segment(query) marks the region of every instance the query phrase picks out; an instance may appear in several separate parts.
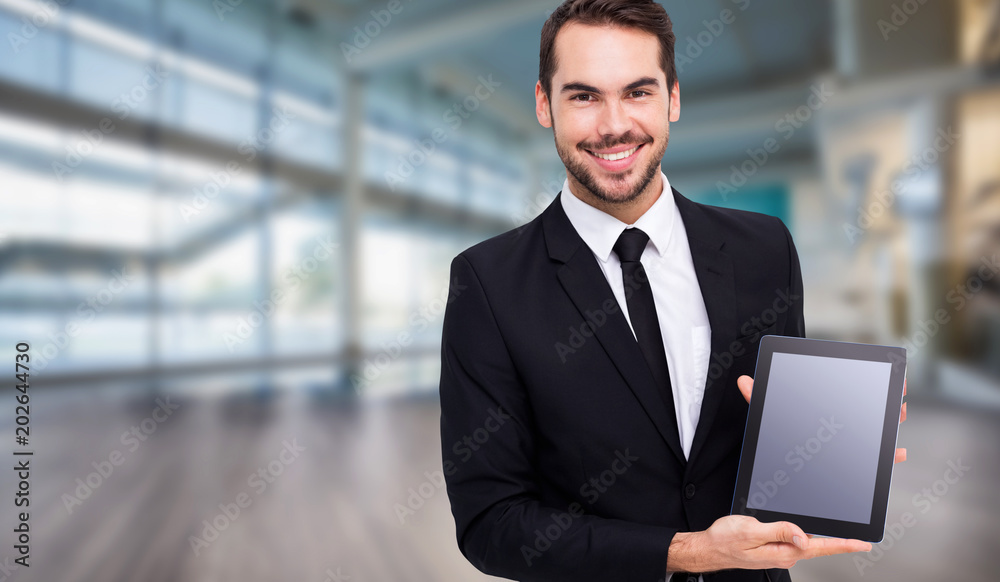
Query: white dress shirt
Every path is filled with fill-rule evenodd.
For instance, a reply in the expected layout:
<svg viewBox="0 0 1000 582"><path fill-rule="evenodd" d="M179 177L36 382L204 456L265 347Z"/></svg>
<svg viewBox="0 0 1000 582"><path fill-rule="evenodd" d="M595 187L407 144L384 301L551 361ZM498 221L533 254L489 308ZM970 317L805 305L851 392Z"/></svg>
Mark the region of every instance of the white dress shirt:
<svg viewBox="0 0 1000 582"><path fill-rule="evenodd" d="M572 193L567 178L562 189L561 204L572 225L595 255L630 326L620 261L612 249L623 230L633 227L641 229L650 239L640 259L650 282L669 369L680 440L685 457L689 456L694 434L699 420L710 356L711 330L706 309L696 274L683 221L680 216L667 178L661 171L663 189L658 199L634 224L628 225L608 214L591 206Z"/></svg>

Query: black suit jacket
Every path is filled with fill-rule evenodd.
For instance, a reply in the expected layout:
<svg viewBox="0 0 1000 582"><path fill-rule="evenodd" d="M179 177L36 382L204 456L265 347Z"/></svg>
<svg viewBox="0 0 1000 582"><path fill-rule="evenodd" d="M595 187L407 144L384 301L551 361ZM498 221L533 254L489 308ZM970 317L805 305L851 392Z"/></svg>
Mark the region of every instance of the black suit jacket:
<svg viewBox="0 0 1000 582"><path fill-rule="evenodd" d="M476 568L491 575L525 581L655 581L664 579L669 545L675 532L703 530L730 511L748 407L736 385L737 376L754 374L759 337L768 334L804 336L799 262L788 230L777 217L693 203L674 190L711 326L711 361L698 425L688 461L683 456L675 419L662 401L646 363L596 258L570 223L558 198L532 222L469 248L454 259L451 266L451 293L444 320L440 390L443 467L461 551ZM705 575L706 582L788 580L787 571L731 571Z"/></svg>

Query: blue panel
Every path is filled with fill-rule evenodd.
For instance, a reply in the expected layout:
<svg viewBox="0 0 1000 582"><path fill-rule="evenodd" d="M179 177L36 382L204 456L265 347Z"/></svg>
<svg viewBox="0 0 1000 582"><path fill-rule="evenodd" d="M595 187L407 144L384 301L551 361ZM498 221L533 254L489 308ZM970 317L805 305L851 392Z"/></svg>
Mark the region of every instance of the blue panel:
<svg viewBox="0 0 1000 582"><path fill-rule="evenodd" d="M745 210L766 214L778 217L791 229L791 214L788 188L783 182L756 187L743 187L736 192L725 197L715 189L710 190L690 196L691 200L715 206Z"/></svg>

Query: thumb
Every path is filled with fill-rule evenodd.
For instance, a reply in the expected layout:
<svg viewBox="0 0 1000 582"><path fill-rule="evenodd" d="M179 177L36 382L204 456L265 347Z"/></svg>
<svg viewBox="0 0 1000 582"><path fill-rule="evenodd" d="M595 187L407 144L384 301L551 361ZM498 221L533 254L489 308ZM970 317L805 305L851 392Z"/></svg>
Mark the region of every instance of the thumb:
<svg viewBox="0 0 1000 582"><path fill-rule="evenodd" d="M747 402L750 403L754 380L750 376L742 375L737 379L737 385L740 391Z"/></svg>
<svg viewBox="0 0 1000 582"><path fill-rule="evenodd" d="M765 539L770 542L782 542L792 544L803 550L807 549L809 545L809 538L800 527L790 522L774 522L776 523L764 524L768 530L763 532Z"/></svg>

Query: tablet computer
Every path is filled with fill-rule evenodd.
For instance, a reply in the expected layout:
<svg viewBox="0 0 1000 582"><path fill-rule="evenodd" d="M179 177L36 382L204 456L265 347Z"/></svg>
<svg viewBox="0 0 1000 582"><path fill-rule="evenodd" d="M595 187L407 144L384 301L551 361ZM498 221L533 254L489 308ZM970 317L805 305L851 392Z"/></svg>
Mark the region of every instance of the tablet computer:
<svg viewBox="0 0 1000 582"><path fill-rule="evenodd" d="M856 539L876 543L883 538L905 377L906 355L905 348L765 335L761 340L731 513L752 516L763 522L789 521L801 527L807 534Z"/></svg>

